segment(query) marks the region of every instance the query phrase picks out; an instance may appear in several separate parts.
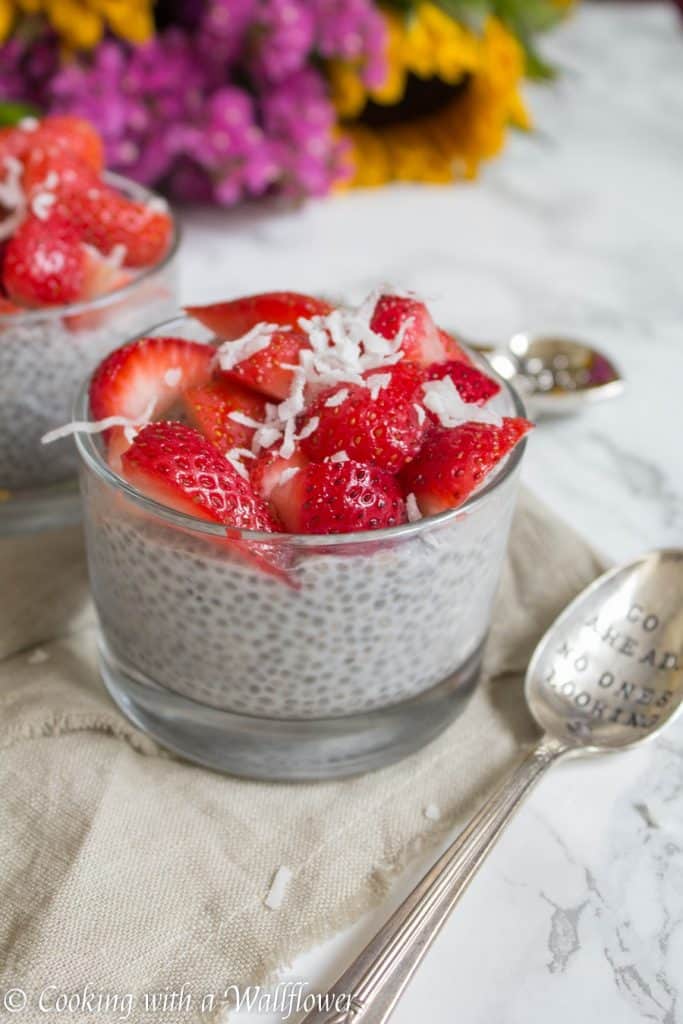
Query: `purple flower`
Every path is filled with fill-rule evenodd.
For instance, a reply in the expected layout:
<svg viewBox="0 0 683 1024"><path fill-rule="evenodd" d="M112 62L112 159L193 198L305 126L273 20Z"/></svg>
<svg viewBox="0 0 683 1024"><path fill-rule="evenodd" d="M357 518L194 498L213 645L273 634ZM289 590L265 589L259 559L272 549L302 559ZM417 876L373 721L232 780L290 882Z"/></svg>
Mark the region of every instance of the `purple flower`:
<svg viewBox="0 0 683 1024"><path fill-rule="evenodd" d="M322 195L329 191L332 184L348 174L345 147L334 139L335 115L327 94L325 83L320 74L310 67L292 76L279 86L269 90L262 100L263 117L266 134L273 145L281 171L281 185L284 191L291 194Z"/></svg>
<svg viewBox="0 0 683 1024"><path fill-rule="evenodd" d="M177 152L193 159L213 183L213 191L217 201L227 206L237 201L244 195L262 195L278 177L278 168L273 157L272 148L257 120L253 98L244 90L235 86L225 86L207 98L201 120L178 130L175 137Z"/></svg>
<svg viewBox="0 0 683 1024"><path fill-rule="evenodd" d="M51 32L29 41L17 36L0 46L0 100L21 101L34 104L40 107L44 106L49 95L50 81L58 66L59 57L57 39Z"/></svg>
<svg viewBox="0 0 683 1024"><path fill-rule="evenodd" d="M194 119L201 110L207 82L205 74L186 36L178 30L171 30L132 51L119 42L105 41L97 49L90 63L75 63L65 66L55 77L52 84L52 110L79 114L96 124L104 139L108 165L144 183L154 184L169 171L175 158L173 137L177 124Z"/></svg>
<svg viewBox="0 0 683 1024"><path fill-rule="evenodd" d="M200 20L197 39L200 52L207 63L224 71L229 67L244 53L248 31L254 20L259 0L207 0L204 12Z"/></svg>
<svg viewBox="0 0 683 1024"><path fill-rule="evenodd" d="M361 62L365 84L371 86L380 85L386 76L385 38L386 30L384 21L373 0L309 0L308 6L315 23L315 47L324 58L338 58Z"/></svg>
<svg viewBox="0 0 683 1024"><path fill-rule="evenodd" d="M260 4L254 24L250 28L248 37L247 64L256 79L265 82L279 82L305 66L313 42L314 20L306 4L297 0L269 0Z"/></svg>

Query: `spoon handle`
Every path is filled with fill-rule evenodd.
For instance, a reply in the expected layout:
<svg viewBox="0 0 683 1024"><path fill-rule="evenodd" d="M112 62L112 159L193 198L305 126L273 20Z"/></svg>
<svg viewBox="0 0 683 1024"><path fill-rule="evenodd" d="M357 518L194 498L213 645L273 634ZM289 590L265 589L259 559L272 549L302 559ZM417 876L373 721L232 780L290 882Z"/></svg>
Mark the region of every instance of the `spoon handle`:
<svg viewBox="0 0 683 1024"><path fill-rule="evenodd" d="M466 827L331 988L301 1024L383 1024L390 1016L404 989L453 908L524 797L545 770L569 749L558 740L545 736L489 798Z"/></svg>

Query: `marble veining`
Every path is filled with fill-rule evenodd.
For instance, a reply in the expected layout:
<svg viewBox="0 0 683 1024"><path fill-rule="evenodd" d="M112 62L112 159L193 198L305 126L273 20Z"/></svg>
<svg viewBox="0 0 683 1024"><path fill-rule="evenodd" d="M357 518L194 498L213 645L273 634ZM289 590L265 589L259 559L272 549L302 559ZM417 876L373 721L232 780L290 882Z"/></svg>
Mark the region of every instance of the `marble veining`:
<svg viewBox="0 0 683 1024"><path fill-rule="evenodd" d="M287 286L357 299L379 280L418 290L434 303L441 321L470 337L500 341L520 329L553 329L592 339L613 356L629 380L625 396L574 419L545 423L534 433L525 464L526 483L609 557L622 560L654 547L683 545L683 290L680 285L683 262L683 30L672 5L586 5L543 43L563 72L555 84L528 88L537 131L515 135L502 159L488 166L478 184L431 189L407 187L355 193L293 211L280 205L187 214L183 294L197 303L242 292ZM646 748L596 761L561 765L535 791L445 928L393 1017L395 1024L458 1022L465 1024L683 1023L683 721ZM386 905L334 940L300 958L285 976L326 986L424 869L418 863L395 885ZM275 1018L239 1015L233 1019L272 1024Z"/></svg>

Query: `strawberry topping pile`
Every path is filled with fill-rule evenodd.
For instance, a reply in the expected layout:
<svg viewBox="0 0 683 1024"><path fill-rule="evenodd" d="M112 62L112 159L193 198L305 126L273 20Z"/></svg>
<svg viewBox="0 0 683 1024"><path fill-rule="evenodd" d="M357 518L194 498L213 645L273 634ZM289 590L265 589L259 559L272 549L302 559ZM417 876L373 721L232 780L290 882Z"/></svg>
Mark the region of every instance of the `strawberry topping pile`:
<svg viewBox="0 0 683 1024"><path fill-rule="evenodd" d="M128 284L140 269L157 264L168 251L172 236L172 221L161 200L149 204L128 198L103 181L103 143L93 127L79 117L51 115L40 121L28 118L15 127L0 128L0 314L16 313L25 308L59 306L92 299Z"/></svg>
<svg viewBox="0 0 683 1024"><path fill-rule="evenodd" d="M110 354L95 372L90 389L91 414L102 430L111 465L135 487L167 507L236 529L304 534L339 534L391 527L461 506L533 426L522 417L502 417L489 406L501 386L476 366L456 340L436 326L424 303L395 294L371 298L359 309L336 308L318 298L280 291L188 310L191 316L217 335L212 345L167 336L139 339Z"/></svg>

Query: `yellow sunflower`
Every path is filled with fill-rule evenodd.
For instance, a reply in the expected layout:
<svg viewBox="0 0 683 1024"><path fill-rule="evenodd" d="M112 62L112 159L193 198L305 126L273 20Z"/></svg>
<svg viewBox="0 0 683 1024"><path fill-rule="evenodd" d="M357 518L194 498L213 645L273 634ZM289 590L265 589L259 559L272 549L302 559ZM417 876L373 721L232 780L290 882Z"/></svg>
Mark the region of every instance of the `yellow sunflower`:
<svg viewBox="0 0 683 1024"><path fill-rule="evenodd" d="M503 145L509 123L526 129L531 124L519 90L524 73L524 57L517 39L495 17L488 17L480 35L455 21L432 2L420 2L406 20L393 13L385 13L387 28L387 75L380 88L365 88L360 69L348 63L334 62L329 69L333 100L343 128L353 145L356 185L380 185L390 180L447 182L456 177L474 177L481 161L495 155Z"/></svg>
<svg viewBox="0 0 683 1024"><path fill-rule="evenodd" d="M150 38L154 30L152 11L153 0L0 0L0 41L4 40L23 16L40 15L49 23L65 46L70 49L91 49L99 43L105 31L109 30L121 38L134 43L141 43Z"/></svg>

